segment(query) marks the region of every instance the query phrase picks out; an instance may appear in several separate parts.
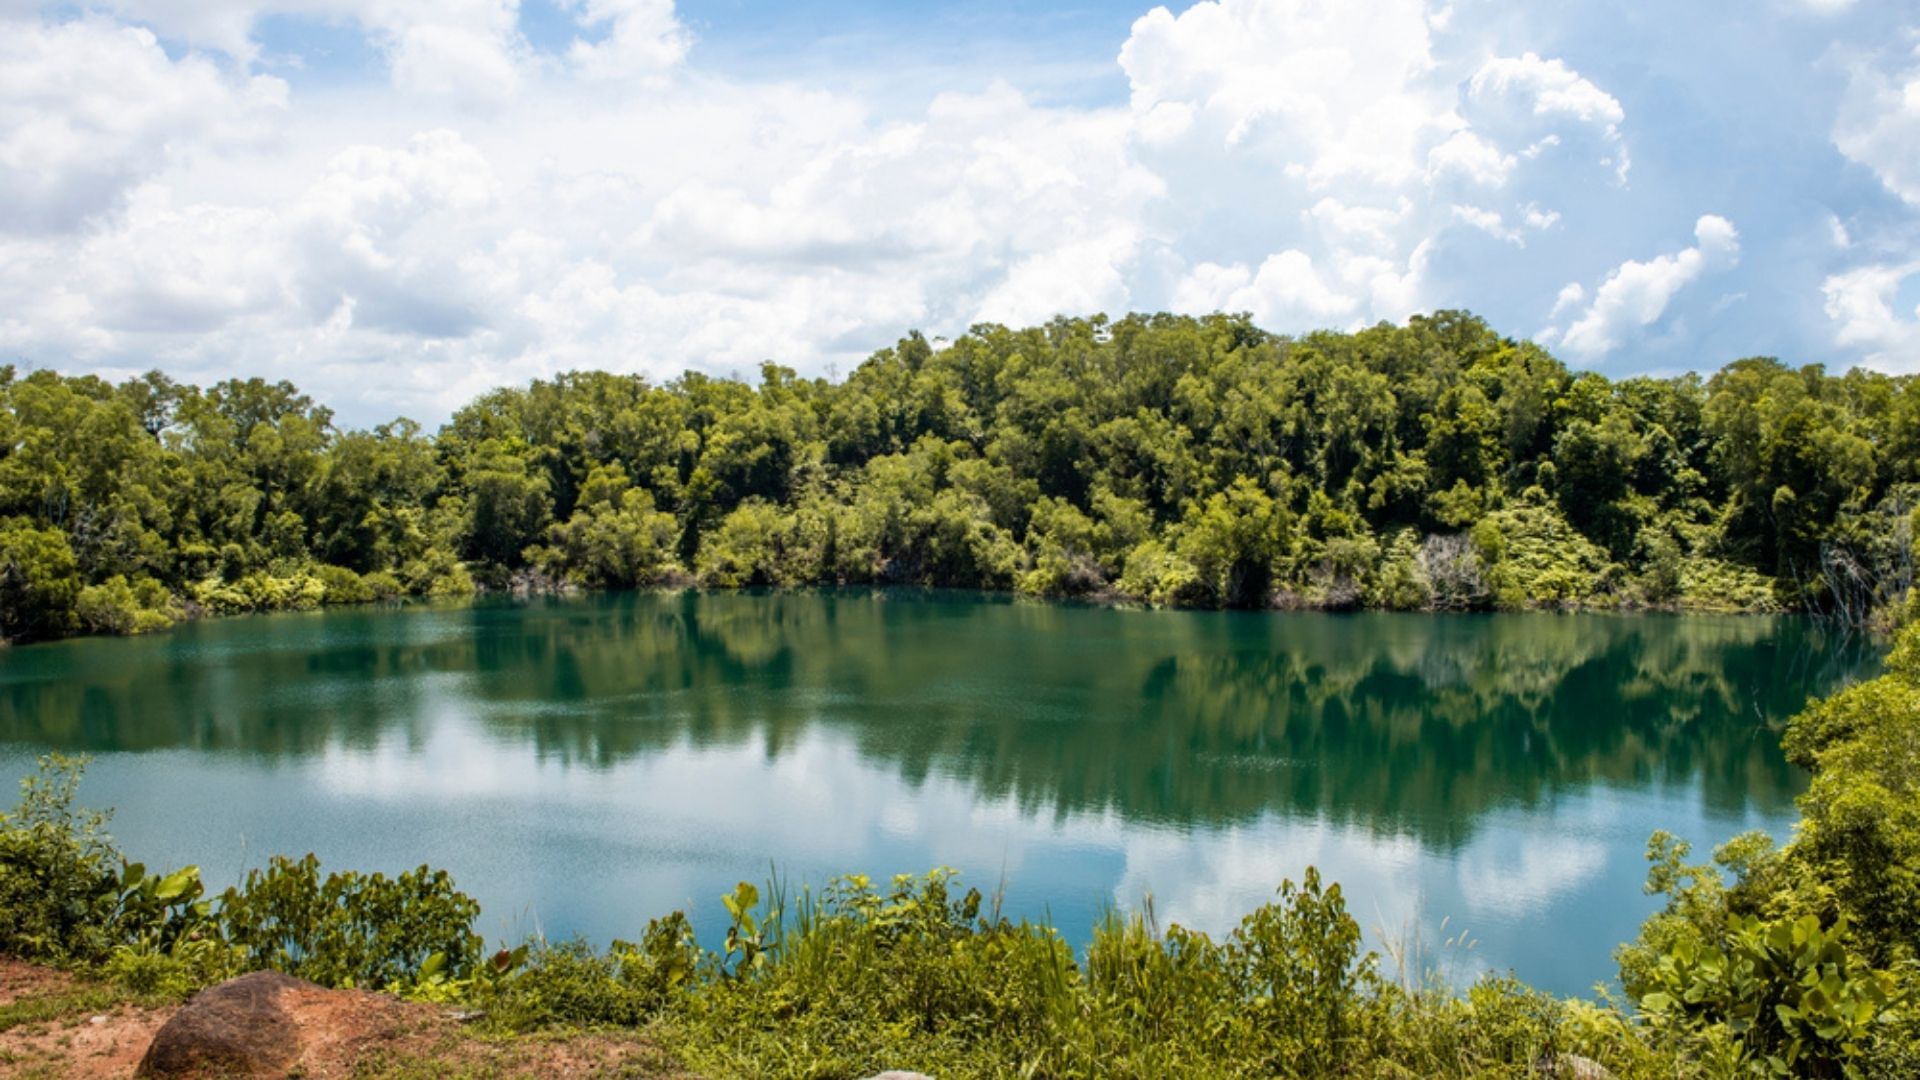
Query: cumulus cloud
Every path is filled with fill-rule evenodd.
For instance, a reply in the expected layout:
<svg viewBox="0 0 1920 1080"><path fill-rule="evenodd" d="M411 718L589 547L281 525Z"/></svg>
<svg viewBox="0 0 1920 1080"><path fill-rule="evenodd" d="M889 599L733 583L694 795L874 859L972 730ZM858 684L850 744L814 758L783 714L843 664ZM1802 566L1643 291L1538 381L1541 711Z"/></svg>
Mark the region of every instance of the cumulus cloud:
<svg viewBox="0 0 1920 1080"><path fill-rule="evenodd" d="M358 27L386 58L394 86L405 93L470 103L496 103L510 98L520 90L534 58L519 29L519 0L107 0L99 6L168 37L202 49L216 50L248 65L259 59L258 24L267 17L293 17ZM591 0L583 19L611 21L615 29L608 39L624 41L639 34L602 8L645 6L645 0Z"/></svg>
<svg viewBox="0 0 1920 1080"><path fill-rule="evenodd" d="M1631 166L1621 129L1626 110L1616 98L1557 58L1544 59L1531 51L1517 57L1495 57L1482 64L1468 80L1467 99L1477 123L1532 136L1529 147L1534 153L1559 143L1559 136L1544 128L1569 122L1594 131L1607 149L1609 163L1623 182Z"/></svg>
<svg viewBox="0 0 1920 1080"><path fill-rule="evenodd" d="M1481 206L1454 204L1451 208L1452 215L1461 222L1518 247L1526 247L1526 231L1538 231L1551 228L1558 223L1560 216L1557 212L1541 210L1537 205L1530 203L1519 208L1514 221L1510 223L1502 213Z"/></svg>
<svg viewBox="0 0 1920 1080"><path fill-rule="evenodd" d="M1658 321L1681 290L1707 273L1728 268L1738 261L1740 248L1737 230L1729 220L1711 214L1700 217L1694 226L1696 245L1646 261L1628 260L1611 272L1593 292L1592 304L1564 331L1546 336L1556 337L1564 350L1582 359L1594 359L1613 351L1641 329ZM1586 293L1575 283L1562 290L1553 313L1580 302Z"/></svg>
<svg viewBox="0 0 1920 1080"><path fill-rule="evenodd" d="M1920 205L1920 46L1916 46L1899 64L1883 66L1870 56L1858 56L1851 61L1848 86L1833 133L1834 144L1847 157L1870 169L1888 189L1910 204Z"/></svg>
<svg viewBox="0 0 1920 1080"><path fill-rule="evenodd" d="M1343 289L1337 288L1305 252L1292 249L1269 256L1255 271L1244 265L1199 264L1177 288L1173 300L1174 310L1197 313L1215 311L1250 312L1261 324L1281 326L1314 326L1344 321L1359 303Z"/></svg>
<svg viewBox="0 0 1920 1080"><path fill-rule="evenodd" d="M162 167L185 148L217 146L260 137L287 100L287 85L273 77L232 78L201 57L170 59L152 32L96 18L54 25L0 22L0 231L64 230L117 205L129 186Z"/></svg>
<svg viewBox="0 0 1920 1080"><path fill-rule="evenodd" d="M1827 277L1822 285L1826 314L1833 323L1836 344L1863 349L1867 363L1886 370L1908 373L1920 370L1920 304L1910 314L1897 311L1896 298L1904 282L1920 277L1920 261L1897 264L1870 264Z"/></svg>
<svg viewBox="0 0 1920 1080"><path fill-rule="evenodd" d="M1221 296L1282 321L1280 329L1301 331L1335 316L1347 324L1401 316L1434 302L1425 268L1450 229L1463 222L1513 242L1558 220L1557 212L1503 193L1563 128L1571 134L1596 128L1611 154L1624 159L1621 104L1562 62L1530 54L1468 65L1444 57L1438 41L1454 20L1416 0L1206 0L1179 14L1160 7L1137 21L1120 53L1142 156L1189 203L1170 216L1201 214L1215 191L1244 233L1272 235L1275 241L1257 256L1201 260L1177 280L1176 305L1191 310Z"/></svg>
<svg viewBox="0 0 1920 1080"><path fill-rule="evenodd" d="M1031 89L916 71L915 96L710 68L670 0L555 0L575 28L528 41L516 0L100 0L120 17L35 16L0 37L0 346L26 361L119 374L160 364L194 378L239 373L294 377L359 420L405 410L431 418L484 387L586 365L669 377L691 366L726 374L771 358L812 371L849 365L910 326L949 336L980 320L1020 323L1099 309L1246 310L1281 332L1363 324L1445 305L1551 313L1549 334L1577 359L1602 360L1656 322L1678 327L1694 308L1687 287L1739 258L1740 236L1720 217L1701 218L1693 246L1645 260L1571 268L1580 253L1631 228L1636 252L1673 247L1640 223L1648 195L1616 182L1643 133L1602 68L1583 72L1506 26L1494 32L1470 6L1438 12L1422 0L1212 0L1144 13L1109 54L1126 90L1108 104L1043 105ZM387 68L346 85L255 77L262 26L282 49L288 23L320 21L358 35ZM1850 151L1899 181L1906 60L1858 76L1836 131L1860 132ZM1831 200L1854 240L1849 259L1887 258L1885 223ZM1841 333L1848 348L1892 355L1897 333Z"/></svg>
<svg viewBox="0 0 1920 1080"><path fill-rule="evenodd" d="M1136 21L1118 59L1130 82L1132 104L1158 138L1200 124L1205 136L1230 146L1273 148L1289 172L1321 188L1348 176L1394 184L1420 175L1428 145L1459 127L1447 86L1431 76L1434 66L1425 4L1419 0L1204 0L1176 16L1161 6Z"/></svg>
<svg viewBox="0 0 1920 1080"><path fill-rule="evenodd" d="M1129 271L1142 238L1140 207L1164 190L1128 153L1126 110L1044 110L1002 84L978 93L939 96L915 121L876 123L849 101L789 87L739 88L720 94L642 89L645 110L619 94L598 105L564 93L556 102L530 101L489 119L485 139L438 127L396 142L352 143L259 202L238 204L187 170L145 180L127 210L83 237L0 246L0 309L31 312L0 329L0 342L111 372L163 363L189 374L228 365L293 378L350 407L356 398L433 415L483 388L581 365L673 376L691 366L729 373L772 358L813 368L860 357L912 326L1044 319L1058 312L1130 307ZM326 137L295 119L283 138L298 145Z"/></svg>
<svg viewBox="0 0 1920 1080"><path fill-rule="evenodd" d="M568 57L584 74L603 79L651 79L681 63L691 45L691 37L676 15L674 0L569 0L568 7L578 12L582 26L603 29L606 36L596 43L576 38Z"/></svg>
<svg viewBox="0 0 1920 1080"><path fill-rule="evenodd" d="M1501 151L1496 145L1470 130L1463 129L1453 133L1449 138L1429 151L1427 158L1428 172L1430 177L1443 177L1450 174L1464 177L1476 184L1496 188L1505 184L1518 164L1516 155Z"/></svg>

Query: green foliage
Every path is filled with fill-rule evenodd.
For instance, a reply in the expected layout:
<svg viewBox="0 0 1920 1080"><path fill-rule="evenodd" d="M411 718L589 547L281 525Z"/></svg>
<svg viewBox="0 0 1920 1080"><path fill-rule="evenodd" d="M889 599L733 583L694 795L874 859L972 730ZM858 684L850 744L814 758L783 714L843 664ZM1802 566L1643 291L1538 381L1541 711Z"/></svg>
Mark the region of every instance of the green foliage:
<svg viewBox="0 0 1920 1080"><path fill-rule="evenodd" d="M26 518L11 518L0 522L0 636L25 640L60 636L73 630L77 621L75 607L83 592L76 561L64 533L58 530L37 527Z"/></svg>
<svg viewBox="0 0 1920 1080"><path fill-rule="evenodd" d="M518 1031L553 1026L640 1026L681 1001L693 987L703 959L685 915L677 912L650 922L640 943L616 941L604 953L577 939L553 946L544 942L516 957L506 954L475 983L470 997L501 1025Z"/></svg>
<svg viewBox="0 0 1920 1080"><path fill-rule="evenodd" d="M90 960L102 955L110 945L107 933L119 896L118 854L104 831L105 815L75 809L73 805L83 765L81 760L52 755L41 759L39 771L22 781L20 802L12 812L0 816L0 953L57 961Z"/></svg>
<svg viewBox="0 0 1920 1080"><path fill-rule="evenodd" d="M1846 948L1849 929L1844 918L1824 931L1816 916L1765 923L1753 917L1732 917L1721 944L1681 937L1650 971L1637 999L1654 1024L1675 1027L1696 1038L1709 1031L1732 1040L1755 1071L1780 1076L1835 1076L1859 1073L1849 1066L1861 1055L1878 1025L1904 1002L1894 976L1868 968Z"/></svg>
<svg viewBox="0 0 1920 1080"><path fill-rule="evenodd" d="M467 973L480 959L483 941L470 929L480 910L472 899L457 891L447 873L422 867L390 879L380 873L332 872L321 878L318 860L310 854L298 861L276 856L265 871L250 871L243 886L227 890L219 900L219 929L225 941L244 952L249 969L271 968L331 986L381 987L414 978L431 960L456 975Z"/></svg>
<svg viewBox="0 0 1920 1080"><path fill-rule="evenodd" d="M1823 609L1849 622L1896 625L1909 617L1920 484L1920 381L1741 359L1710 377L1618 380L1570 372L1536 346L1501 337L1467 313L1444 312L1353 332L1281 337L1230 316L1062 319L1024 330L982 324L938 352L918 334L876 353L838 385L766 364L757 384L691 374L664 384L585 371L482 395L433 434L406 420L349 432L290 384L234 379L201 389L154 373L119 384L37 370L0 388L0 636L16 640L150 629L182 613L263 611L551 583L613 588L697 580L714 587L861 582L1004 589L1196 606L1442 609L1647 605L1715 610Z"/></svg>
<svg viewBox="0 0 1920 1080"><path fill-rule="evenodd" d="M1717 867L1687 864L1687 845L1658 833L1650 845L1649 891L1666 895L1667 904L1620 953L1623 986L1644 1012L1704 1054L1711 1050L1735 1068L1760 1075L1882 1075L1867 1062L1911 1062L1920 1057L1914 998L1920 991L1920 808L1920 627L1901 633L1883 675L1812 704L1791 722L1783 742L1789 759L1814 772L1809 791L1798 800L1803 819L1790 843L1777 847L1762 835L1739 837L1714 853Z"/></svg>
<svg viewBox="0 0 1920 1080"><path fill-rule="evenodd" d="M653 494L643 489L633 488L618 466L596 465L582 490L578 508L568 521L550 527L549 546L532 557L552 573L592 587L628 587L657 584L677 571L674 548L679 529L673 515L657 510Z"/></svg>
<svg viewBox="0 0 1920 1080"><path fill-rule="evenodd" d="M173 625L176 617L174 602L162 586L148 577L130 584L125 577L117 575L100 584L87 586L81 590L75 605L75 613L82 627L90 632L123 635L145 633L165 629Z"/></svg>
<svg viewBox="0 0 1920 1080"><path fill-rule="evenodd" d="M369 603L376 599L376 594L372 586L351 570L339 566L321 565L314 568L313 575L323 588L321 603L328 605L344 605Z"/></svg>
<svg viewBox="0 0 1920 1080"><path fill-rule="evenodd" d="M1474 540L1482 560L1487 566L1486 579L1499 606L1522 607L1532 604L1576 605L1597 600L1611 584L1611 568L1604 550L1576 531L1561 513L1543 501L1538 491L1530 491L1527 498L1486 516L1474 530Z"/></svg>
<svg viewBox="0 0 1920 1080"><path fill-rule="evenodd" d="M117 944L100 966L100 973L117 985L135 994L180 1001L198 990L244 973L247 969L244 951L227 944L217 936L181 937L170 946L162 947L147 941Z"/></svg>

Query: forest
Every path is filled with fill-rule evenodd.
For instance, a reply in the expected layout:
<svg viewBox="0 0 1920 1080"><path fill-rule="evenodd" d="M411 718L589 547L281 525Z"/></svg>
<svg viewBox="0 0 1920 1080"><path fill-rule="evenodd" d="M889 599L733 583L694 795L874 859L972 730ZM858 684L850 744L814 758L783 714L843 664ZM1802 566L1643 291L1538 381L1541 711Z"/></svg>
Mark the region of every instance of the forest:
<svg viewBox="0 0 1920 1080"><path fill-rule="evenodd" d="M155 372L123 382L0 366L0 636L17 641L159 629L186 617L518 589L912 584L1193 607L1448 610L1568 607L1817 612L1857 626L1906 622L1920 481L1920 385L1913 378L1741 358L1711 374L1616 379L1571 370L1537 345L1503 336L1467 312L1441 312L1357 331L1278 336L1237 315L1059 318L1036 328L979 325L952 343L910 334L836 382L766 362L757 383L690 372L666 384L609 372L573 372L482 395L434 433L407 418L356 431L290 383L238 378L199 388Z"/></svg>

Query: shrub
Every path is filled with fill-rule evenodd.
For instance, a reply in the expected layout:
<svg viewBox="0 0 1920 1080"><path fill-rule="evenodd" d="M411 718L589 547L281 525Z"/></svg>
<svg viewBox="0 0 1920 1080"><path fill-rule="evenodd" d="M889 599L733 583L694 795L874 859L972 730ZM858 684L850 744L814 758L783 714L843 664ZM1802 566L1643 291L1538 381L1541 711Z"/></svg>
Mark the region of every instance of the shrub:
<svg viewBox="0 0 1920 1080"><path fill-rule="evenodd" d="M51 754L39 760L39 772L22 780L20 801L12 812L0 815L0 953L58 962L93 960L105 954L110 945L107 934L118 896L118 855L104 831L106 815L74 809L73 803L85 761Z"/></svg>
<svg viewBox="0 0 1920 1080"><path fill-rule="evenodd" d="M82 589L77 563L64 533L56 529L37 529L28 518L10 518L0 522L0 637L26 639L57 637L72 631L76 622L74 608Z"/></svg>
<svg viewBox="0 0 1920 1080"><path fill-rule="evenodd" d="M100 584L81 589L76 605L76 613L82 626L90 632L125 635L151 632L169 627L175 622L164 589L150 579L141 579L138 589L123 576L116 576Z"/></svg>
<svg viewBox="0 0 1920 1080"><path fill-rule="evenodd" d="M373 601L388 602L403 598L407 592L407 585L392 571L380 570L363 575L361 580Z"/></svg>
<svg viewBox="0 0 1920 1080"><path fill-rule="evenodd" d="M436 966L459 976L470 971L481 957L482 941L471 929L480 909L472 899L456 889L447 873L423 867L390 879L380 873L334 872L321 879L318 860L311 854L298 861L276 856L265 871L250 871L242 887L226 890L217 907L220 931L228 943L244 951L248 968L271 968L331 986L381 987L410 980L437 956Z"/></svg>
<svg viewBox="0 0 1920 1080"><path fill-rule="evenodd" d="M1474 528L1474 537L1486 569L1486 581L1501 607L1521 607L1538 604L1575 604L1592 601L1611 585L1611 575L1617 571L1609 562L1607 553L1573 528L1559 510L1547 504L1538 489L1530 489L1525 498L1487 516Z"/></svg>
<svg viewBox="0 0 1920 1080"><path fill-rule="evenodd" d="M1680 572L1680 596L1683 606L1693 610L1719 612L1770 612L1782 610L1774 580L1755 570L1706 556L1696 556L1686 561Z"/></svg>
<svg viewBox="0 0 1920 1080"><path fill-rule="evenodd" d="M1816 1077L1849 1075L1849 1063L1860 1056L1879 1024L1901 1000L1898 984L1891 974L1872 970L1847 949L1849 928L1844 918L1824 930L1815 916L1765 922L1734 916L1722 943L1680 938L1650 972L1649 984L1637 1001L1656 1024L1677 1026L1694 1037L1718 1028L1738 1043L1740 1056L1761 1064L1774 1075Z"/></svg>
<svg viewBox="0 0 1920 1080"><path fill-rule="evenodd" d="M1155 604L1175 606L1193 606L1207 603L1211 596L1207 585L1191 562L1169 549L1161 541L1149 539L1140 543L1127 556L1124 572L1116 586L1122 593Z"/></svg>
<svg viewBox="0 0 1920 1080"><path fill-rule="evenodd" d="M488 982L480 1000L499 1023L519 1031L551 1025L638 1026L676 1003L691 989L702 957L694 942L691 926L684 914L677 912L650 922L640 943L617 941L604 953L579 940L533 948L509 977Z"/></svg>
<svg viewBox="0 0 1920 1080"><path fill-rule="evenodd" d="M320 565L315 568L312 575L322 586L322 603L329 605L363 604L373 601L376 597L374 589L367 581L350 569L329 565Z"/></svg>

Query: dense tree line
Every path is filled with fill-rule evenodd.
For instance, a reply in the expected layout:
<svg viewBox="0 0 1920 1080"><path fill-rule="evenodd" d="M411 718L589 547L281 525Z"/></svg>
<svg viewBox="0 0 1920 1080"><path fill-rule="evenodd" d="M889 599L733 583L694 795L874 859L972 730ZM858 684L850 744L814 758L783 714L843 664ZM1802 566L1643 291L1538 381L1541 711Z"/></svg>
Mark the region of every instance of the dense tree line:
<svg viewBox="0 0 1920 1080"><path fill-rule="evenodd" d="M665 385L603 372L576 372L481 396L434 434L407 420L351 431L291 384L233 379L202 389L154 373L123 383L0 367L0 633L14 640L156 628L186 614L287 608L523 585L899 583L1127 597L1164 605L1437 608L1561 605L1827 609L1856 621L1900 618L1911 578L1913 509L1920 486L1920 385L1907 378L1746 358L1701 377L1611 379L1569 370L1536 345L1500 336L1471 314L1443 312L1355 332L1278 337L1237 316L1062 319L1022 331L988 324L941 348L914 333L835 383L766 363L757 384L690 373Z"/></svg>

